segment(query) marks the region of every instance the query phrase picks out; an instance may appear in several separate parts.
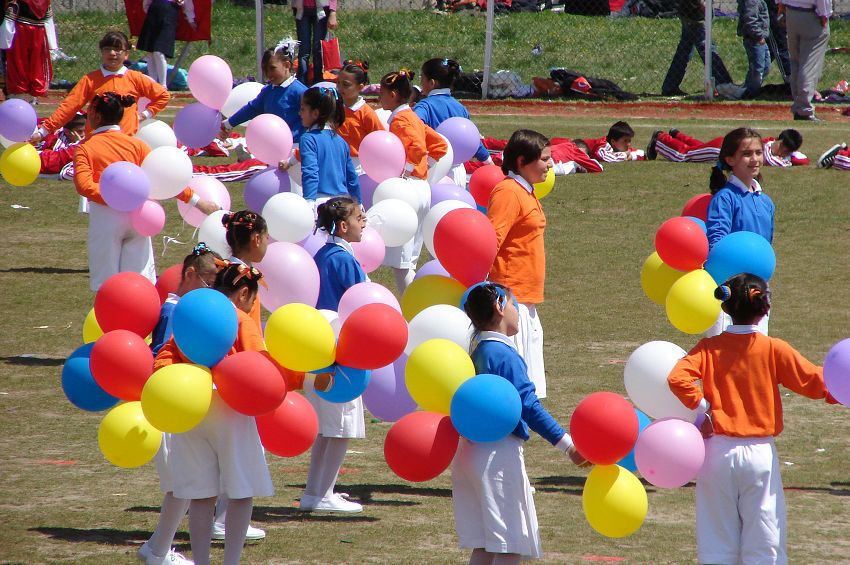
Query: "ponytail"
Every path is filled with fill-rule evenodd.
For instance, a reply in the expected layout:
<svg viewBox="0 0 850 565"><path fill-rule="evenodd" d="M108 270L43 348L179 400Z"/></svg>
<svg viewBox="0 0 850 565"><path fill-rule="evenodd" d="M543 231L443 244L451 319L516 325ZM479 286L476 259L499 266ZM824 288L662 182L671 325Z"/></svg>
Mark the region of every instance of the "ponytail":
<svg viewBox="0 0 850 565"><path fill-rule="evenodd" d="M302 102L312 109L317 110L319 113L315 124L322 128L328 123L335 131L344 123L345 117L345 106L341 99L339 92L336 88L317 87L315 86L306 90L302 96Z"/></svg>
<svg viewBox="0 0 850 565"><path fill-rule="evenodd" d="M742 273L731 278L722 285L716 288L714 292L715 298L723 302L724 310L732 317L734 322L753 320L760 318L767 314L770 309L770 292L766 281L760 277L747 273Z"/></svg>
<svg viewBox="0 0 850 565"><path fill-rule="evenodd" d="M380 82L380 88L393 92L397 92L401 100L405 101L409 100L412 92L412 80L414 79L415 73L409 69L403 68L398 71L390 72L383 76Z"/></svg>
<svg viewBox="0 0 850 565"><path fill-rule="evenodd" d="M136 102L136 98L131 95L120 95L112 91L108 91L94 96L90 103L90 107L99 115L101 120L100 126L119 124L123 118L124 112L124 108L132 107Z"/></svg>
<svg viewBox="0 0 850 565"><path fill-rule="evenodd" d="M453 88L454 84L461 74L462 69L459 63L453 59L445 58L433 58L422 64L421 71L423 76L436 82L438 88Z"/></svg>

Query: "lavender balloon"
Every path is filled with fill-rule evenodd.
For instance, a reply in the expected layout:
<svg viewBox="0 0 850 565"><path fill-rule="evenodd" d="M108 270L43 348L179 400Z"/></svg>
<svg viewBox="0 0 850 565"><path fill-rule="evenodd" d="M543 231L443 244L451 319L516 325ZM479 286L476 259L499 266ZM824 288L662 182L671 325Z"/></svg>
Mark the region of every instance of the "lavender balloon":
<svg viewBox="0 0 850 565"><path fill-rule="evenodd" d="M470 159L474 156L480 145L481 141L479 130L471 120L461 117L451 117L440 124L435 130L448 139L451 145L453 153L453 166L456 166Z"/></svg>
<svg viewBox="0 0 850 565"><path fill-rule="evenodd" d="M115 210L123 212L131 212L141 207L148 198L150 191L150 183L148 178L141 167L132 163L124 161L119 161L111 164L105 169L101 175L99 183L100 193L107 205Z"/></svg>
<svg viewBox="0 0 850 565"><path fill-rule="evenodd" d="M850 338L837 342L827 353L823 366L824 378L827 389L832 396L842 404L846 406L850 406Z"/></svg>
<svg viewBox="0 0 850 565"><path fill-rule="evenodd" d="M417 405L410 395L405 384L404 371L407 361L407 355L403 355L392 364L372 371L371 381L363 394L363 398L366 408L377 418L386 422L394 422L415 410Z"/></svg>
<svg viewBox="0 0 850 565"><path fill-rule="evenodd" d="M266 169L255 174L246 184L244 188L244 200L247 208L257 211L261 211L269 199L276 194L290 191L291 185L290 177L287 172L282 172L275 166Z"/></svg>
<svg viewBox="0 0 850 565"><path fill-rule="evenodd" d="M414 280L424 276L433 275L445 276L446 277L451 278L451 276L443 266L442 266L437 259L433 259L423 265L416 273Z"/></svg>
<svg viewBox="0 0 850 565"><path fill-rule="evenodd" d="M457 200L465 202L471 206L475 206L475 202L473 196L466 190L454 184L444 183L440 183L431 187L431 208L441 202L448 200Z"/></svg>
<svg viewBox="0 0 850 565"><path fill-rule="evenodd" d="M221 116L219 111L199 103L195 103L184 107L176 115L173 126L174 132L179 142L190 148L202 148L208 145L213 141L220 130L221 124Z"/></svg>
<svg viewBox="0 0 850 565"><path fill-rule="evenodd" d="M37 117L35 111L31 105L19 99L11 99L0 104L0 135L13 142L24 142L29 140L35 131L37 123Z"/></svg>
<svg viewBox="0 0 850 565"><path fill-rule="evenodd" d="M376 189L379 183L364 173L359 176L359 180L361 191L361 203L365 209L371 208L373 204L373 197Z"/></svg>
<svg viewBox="0 0 850 565"><path fill-rule="evenodd" d="M312 233L300 242L297 243L309 253L311 257L315 257L316 253L324 246L327 241L327 233L323 231L319 230L314 233Z"/></svg>

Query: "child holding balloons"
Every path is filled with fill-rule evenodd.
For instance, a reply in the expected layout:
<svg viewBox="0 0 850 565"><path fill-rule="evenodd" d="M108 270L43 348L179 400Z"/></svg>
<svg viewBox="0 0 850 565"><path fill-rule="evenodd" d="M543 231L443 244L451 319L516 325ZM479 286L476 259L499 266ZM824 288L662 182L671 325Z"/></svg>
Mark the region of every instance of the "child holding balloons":
<svg viewBox="0 0 850 565"><path fill-rule="evenodd" d="M706 437L705 460L696 482L696 526L698 563L787 563L786 546L787 527L784 496L774 439L783 429L782 406L779 384L806 397L834 403L825 386L822 368L814 365L784 341L763 335L756 325L770 310L770 291L765 280L745 272L735 276L716 289L715 296L734 323L721 334L700 340L694 348L675 365L668 377L669 387L685 406L705 412L701 428Z"/></svg>
<svg viewBox="0 0 850 565"><path fill-rule="evenodd" d="M518 391L522 405L520 421L511 434L496 442L474 442L461 437L459 449L452 464L452 491L456 528L461 547L473 549L469 563L519 563L521 558L540 558L541 549L536 512L530 483L524 465L523 443L529 439L529 429L534 430L567 456L575 465L584 466L588 464L576 450L570 436L543 407L535 393L535 386L528 376L527 367L510 336L515 335L519 328L519 314L517 300L509 288L497 283L483 282L473 286L466 293L462 305L475 331L471 345L473 360L477 374L495 374L508 380Z"/></svg>
<svg viewBox="0 0 850 565"><path fill-rule="evenodd" d="M314 387L307 384L305 388L306 396L313 406L319 419L319 432L311 451L311 461L305 488L298 507L302 511L318 511L348 513L362 512L362 505L349 500L342 494L333 492L350 438L365 438L365 428L363 402L360 396L348 402L340 403L330 402L316 395ZM314 258L320 273L320 287L317 308L337 311L342 296L349 287L368 279L355 257L350 243L359 242L366 222L363 212L357 202L346 196L332 198L318 206L316 227L328 233L328 241L316 254Z"/></svg>
<svg viewBox="0 0 850 565"><path fill-rule="evenodd" d="M360 144L364 137L373 131L384 130L385 128L372 107L359 94L368 83L368 62L347 60L338 76L337 88L345 106L345 120L337 129L337 133L348 143L356 172L362 173L358 158Z"/></svg>
<svg viewBox="0 0 850 565"><path fill-rule="evenodd" d="M221 221L225 229L225 235L226 241L231 250L230 262L241 263L251 266L261 261L265 256L269 242L269 233L267 223L261 215L248 209L235 212L224 214ZM251 318L257 323L258 327L262 328L260 301L258 297L253 303L250 313Z"/></svg>

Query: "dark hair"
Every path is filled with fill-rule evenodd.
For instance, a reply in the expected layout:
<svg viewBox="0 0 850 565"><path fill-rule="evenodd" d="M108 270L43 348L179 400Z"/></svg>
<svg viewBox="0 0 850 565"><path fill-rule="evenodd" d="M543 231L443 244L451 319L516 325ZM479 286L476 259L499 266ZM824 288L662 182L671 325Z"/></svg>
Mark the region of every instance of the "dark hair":
<svg viewBox="0 0 850 565"><path fill-rule="evenodd" d="M527 163L539 159L544 148L551 145L550 140L545 136L533 130L521 129L516 131L512 134L503 151L502 171L506 174L511 171L518 172L518 164L520 157Z"/></svg>
<svg viewBox="0 0 850 565"><path fill-rule="evenodd" d="M119 48L128 52L131 48L131 45L127 35L120 31L114 30L112 31L108 31L99 42L99 49L110 48Z"/></svg>
<svg viewBox="0 0 850 565"><path fill-rule="evenodd" d="M388 91L397 92L402 100L406 101L410 99L412 88L412 83L415 73L405 68L388 73L381 78L380 84L380 88L390 90Z"/></svg>
<svg viewBox="0 0 850 565"><path fill-rule="evenodd" d="M422 91L420 86L416 85L412 85L411 94L408 100L408 104L412 107L416 105L422 98Z"/></svg>
<svg viewBox="0 0 850 565"><path fill-rule="evenodd" d="M340 72L345 72L353 75L357 84L368 84L368 72L369 66L368 61L353 60L349 59L343 63L343 67Z"/></svg>
<svg viewBox="0 0 850 565"><path fill-rule="evenodd" d="M227 213L222 216L222 224L226 229L226 240L235 256L237 251L248 246L254 234L262 234L268 231L267 224L262 216L250 210L243 210L233 213Z"/></svg>
<svg viewBox="0 0 850 565"><path fill-rule="evenodd" d="M348 196L338 196L330 199L323 203L318 205L317 210L316 230L322 229L331 235L335 235L339 223L346 220L356 208L357 204L354 199Z"/></svg>
<svg viewBox="0 0 850 565"><path fill-rule="evenodd" d="M136 101L135 97L131 95L120 95L114 92L110 91L104 93L95 95L89 105L89 111L94 111L100 116L101 120L100 125L114 125L120 123L124 114L124 108L128 108L134 105Z"/></svg>
<svg viewBox="0 0 850 565"><path fill-rule="evenodd" d="M462 71L460 64L456 60L445 58L432 58L422 64L421 71L423 77L436 81L438 88L453 88L455 81L459 78Z"/></svg>
<svg viewBox="0 0 850 565"><path fill-rule="evenodd" d="M588 145L583 139L576 138L571 140L576 146L578 148L584 152L585 153L589 155L590 151L590 149Z"/></svg>
<svg viewBox="0 0 850 565"><path fill-rule="evenodd" d="M510 289L503 285L489 281L476 284L468 290L465 296L465 300L462 305L463 309L470 319L476 333L483 331L494 321L494 306L498 303L504 308L511 293Z"/></svg>
<svg viewBox="0 0 850 565"><path fill-rule="evenodd" d="M717 299L723 301L724 309L732 318L734 323L742 322L746 323L767 314L770 309L770 293L767 282L760 277L747 273L741 273L729 279L722 285L716 288L714 294Z"/></svg>
<svg viewBox="0 0 850 565"><path fill-rule="evenodd" d="M287 62L291 63L296 59L296 54L288 45L284 47L279 47L280 43L278 46L272 47L265 50L262 55L261 62L261 67L264 71L267 65L275 58L283 62Z"/></svg>
<svg viewBox="0 0 850 565"><path fill-rule="evenodd" d="M85 113L77 112L62 128L73 130L85 127L87 116Z"/></svg>
<svg viewBox="0 0 850 565"><path fill-rule="evenodd" d="M710 193L714 194L722 188L727 182L727 178L724 171L731 169L726 160L727 157L732 157L740 147L744 140L753 138L758 139L761 145L762 140L761 135L754 129L746 127L742 127L731 131L725 136L722 142L717 162L712 168L709 183ZM761 176L759 173L758 180Z"/></svg>
<svg viewBox="0 0 850 565"><path fill-rule="evenodd" d="M247 287L251 296L258 292L259 282L262 278L262 273L257 269L241 263L231 263L218 272L214 283L213 288L221 292L229 297L242 288Z"/></svg>
<svg viewBox="0 0 850 565"><path fill-rule="evenodd" d="M803 140L802 134L798 131L794 129L786 129L781 131L777 138L778 141L782 142L782 145L792 153L798 150L802 146Z"/></svg>
<svg viewBox="0 0 850 565"><path fill-rule="evenodd" d="M217 270L216 260L222 261L222 257L208 247L204 242L199 242L193 249L191 253L185 257L182 265L181 278L185 278L186 273L188 269L194 267L197 272L204 271L208 272Z"/></svg>
<svg viewBox="0 0 850 565"><path fill-rule="evenodd" d="M319 113L315 123L319 128L323 128L326 124L330 124L334 130L338 129L343 123L345 119L345 107L336 88L318 87L314 86L305 91L302 97L301 102L310 108L318 111Z"/></svg>
<svg viewBox="0 0 850 565"><path fill-rule="evenodd" d="M628 123L624 121L617 121L609 129L606 139L609 143L614 140L620 139L626 137L634 137L634 131Z"/></svg>

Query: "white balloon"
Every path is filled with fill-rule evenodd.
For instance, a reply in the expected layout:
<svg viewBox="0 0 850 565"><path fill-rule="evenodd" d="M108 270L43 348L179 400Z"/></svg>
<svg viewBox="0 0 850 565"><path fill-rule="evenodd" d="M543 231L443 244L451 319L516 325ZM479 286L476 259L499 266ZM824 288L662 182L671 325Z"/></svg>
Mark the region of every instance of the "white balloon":
<svg viewBox="0 0 850 565"><path fill-rule="evenodd" d="M667 378L673 367L686 353L682 348L675 344L664 341L651 341L637 348L626 361L624 372L625 387L631 401L641 410L654 419L672 417L694 422L697 411L686 408L669 388Z"/></svg>
<svg viewBox="0 0 850 565"><path fill-rule="evenodd" d="M261 213L267 222L270 236L276 240L297 243L305 239L313 230L315 226L313 207L302 196L289 192L273 195L266 203Z"/></svg>
<svg viewBox="0 0 850 565"><path fill-rule="evenodd" d="M287 171L291 182L291 192L301 195L303 195L301 165L300 161L297 161L290 166Z"/></svg>
<svg viewBox="0 0 850 565"><path fill-rule="evenodd" d="M5 148L6 148L15 143L1 135L0 136L0 145L1 145Z"/></svg>
<svg viewBox="0 0 850 565"><path fill-rule="evenodd" d="M437 224L450 211L461 208L473 208L470 204L457 200L445 200L432 207L423 221L422 234L423 232L423 240L432 257L436 257L433 240Z"/></svg>
<svg viewBox="0 0 850 565"><path fill-rule="evenodd" d="M421 206L421 198L414 185L417 181L413 179L407 179L399 177L392 177L379 183L375 190L373 197L373 205L381 201L389 199L397 199L402 200L410 205L414 210L418 210Z"/></svg>
<svg viewBox="0 0 850 565"><path fill-rule="evenodd" d="M334 311L325 309L319 309L318 311L323 315L330 324L334 332L335 337L338 338L342 324L339 317L338 313Z"/></svg>
<svg viewBox="0 0 850 565"><path fill-rule="evenodd" d="M152 150L161 147L177 147L177 142L176 135L168 124L159 120L151 119L147 119L141 122L138 132L136 133L136 137L146 143Z"/></svg>
<svg viewBox="0 0 850 565"><path fill-rule="evenodd" d="M256 98L263 87L263 84L256 82L245 82L233 88L224 104L220 110L221 114L228 118L238 111L249 102Z"/></svg>
<svg viewBox="0 0 850 565"><path fill-rule="evenodd" d="M432 185L439 183L449 172L453 167L453 160L454 156L451 144L447 138L441 134L438 134L443 138L447 145L447 151L445 155L438 160L429 168L427 178L429 184Z"/></svg>
<svg viewBox="0 0 850 565"><path fill-rule="evenodd" d="M408 328L408 342L404 352L408 355L419 345L427 340L440 338L452 341L468 352L472 334L471 321L464 311L453 305L439 304L425 308L410 321Z"/></svg>
<svg viewBox="0 0 850 565"><path fill-rule="evenodd" d="M170 198L175 196L187 187L192 178L192 163L188 155L178 148L162 146L151 151L142 163L142 167L149 179L151 185L150 198L161 200Z"/></svg>
<svg viewBox="0 0 850 565"><path fill-rule="evenodd" d="M415 235L418 225L418 218L416 212L407 202L397 199L387 199L373 205L367 212L367 223L380 234L387 247L395 247L403 245Z"/></svg>
<svg viewBox="0 0 850 565"><path fill-rule="evenodd" d="M205 242L208 247L217 253L223 258L227 259L232 256L232 251L226 240L226 230L222 223L222 216L230 212L223 210L218 210L207 216L198 228L198 242Z"/></svg>

